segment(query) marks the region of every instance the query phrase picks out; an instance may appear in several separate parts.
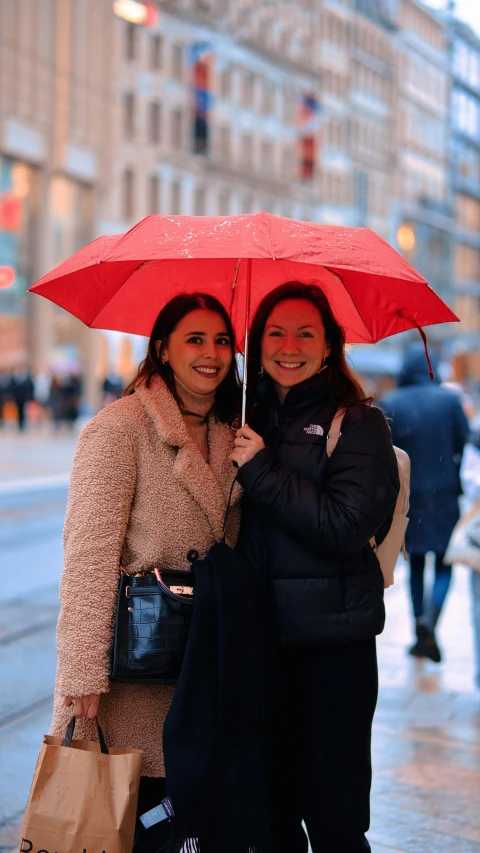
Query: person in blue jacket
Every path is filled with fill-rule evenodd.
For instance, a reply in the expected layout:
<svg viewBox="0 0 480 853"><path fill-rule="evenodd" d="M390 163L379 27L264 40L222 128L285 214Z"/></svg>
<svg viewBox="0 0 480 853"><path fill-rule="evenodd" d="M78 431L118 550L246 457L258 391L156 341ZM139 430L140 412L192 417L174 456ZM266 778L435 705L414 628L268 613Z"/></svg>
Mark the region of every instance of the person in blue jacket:
<svg viewBox="0 0 480 853"><path fill-rule="evenodd" d="M441 654L435 635L435 629L450 586L452 567L444 564L443 560L452 531L459 518L459 497L461 493L460 472L463 450L469 431L469 425L457 395L441 386L438 379L430 380L423 344L419 342L408 346L397 382L398 388L382 398L381 407L390 421L393 443L408 453L411 461L411 486L409 520L406 537L410 566L410 587L416 630L416 640L409 650L410 654L440 662ZM424 570L427 551L435 554L435 577L431 594L427 599L424 592ZM433 352L432 359L435 374L437 365Z"/></svg>

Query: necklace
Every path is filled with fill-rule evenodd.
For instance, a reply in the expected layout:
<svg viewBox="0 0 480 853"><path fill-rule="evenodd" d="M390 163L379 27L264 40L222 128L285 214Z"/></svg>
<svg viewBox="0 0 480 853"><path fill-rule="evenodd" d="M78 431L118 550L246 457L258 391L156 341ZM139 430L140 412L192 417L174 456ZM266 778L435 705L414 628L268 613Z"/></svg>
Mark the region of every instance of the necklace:
<svg viewBox="0 0 480 853"><path fill-rule="evenodd" d="M208 420L210 412L208 412L204 415L191 411L186 409L180 408L180 411L182 415L193 416L198 418L205 423L208 423Z"/></svg>

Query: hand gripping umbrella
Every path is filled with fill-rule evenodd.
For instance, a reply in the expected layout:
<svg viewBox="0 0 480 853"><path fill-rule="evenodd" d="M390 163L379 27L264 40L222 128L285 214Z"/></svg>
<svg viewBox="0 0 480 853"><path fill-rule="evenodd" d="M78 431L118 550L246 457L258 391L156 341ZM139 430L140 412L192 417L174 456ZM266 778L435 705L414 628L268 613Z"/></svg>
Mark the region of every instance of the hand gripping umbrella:
<svg viewBox="0 0 480 853"><path fill-rule="evenodd" d="M262 212L228 217L148 216L125 234L98 238L51 271L30 288L31 292L42 295L72 313L90 327L149 335L159 310L178 293L207 292L218 298L230 313L239 345L245 355L242 418L244 423L247 380L248 330L251 315L266 294L284 282L294 280L316 285L324 291L349 343L374 343L384 338L412 328L418 328L425 342L422 326L459 320L427 283L390 245L369 229L326 225L293 220Z"/></svg>

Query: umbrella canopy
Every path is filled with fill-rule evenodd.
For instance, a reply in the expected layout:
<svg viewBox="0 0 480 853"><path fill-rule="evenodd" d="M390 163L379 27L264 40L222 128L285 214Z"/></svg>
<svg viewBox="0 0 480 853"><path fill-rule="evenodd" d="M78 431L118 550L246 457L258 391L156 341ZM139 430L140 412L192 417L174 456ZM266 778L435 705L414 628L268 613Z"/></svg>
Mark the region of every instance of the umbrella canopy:
<svg viewBox="0 0 480 853"><path fill-rule="evenodd" d="M98 238L38 281L30 290L45 297L69 311L90 327L149 335L160 309L177 293L203 291L217 297L231 314L238 342L242 346L248 311L248 292L251 284L251 317L262 298L270 291L286 281L297 280L319 286L327 295L337 320L345 329L347 341L351 343L372 343L389 336L415 327L459 320L427 283L390 245L369 229L332 226L293 220L262 212L253 214L226 217L148 216L125 234Z"/></svg>

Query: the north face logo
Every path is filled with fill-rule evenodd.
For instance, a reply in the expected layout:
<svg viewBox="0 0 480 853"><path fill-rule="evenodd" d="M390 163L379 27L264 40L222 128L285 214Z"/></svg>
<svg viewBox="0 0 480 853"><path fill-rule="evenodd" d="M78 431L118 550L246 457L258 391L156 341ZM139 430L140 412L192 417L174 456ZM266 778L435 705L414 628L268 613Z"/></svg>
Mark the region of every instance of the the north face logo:
<svg viewBox="0 0 480 853"><path fill-rule="evenodd" d="M311 424L305 427L304 428L304 432L305 431L307 435L315 435L322 436L324 433L323 427L321 425Z"/></svg>

